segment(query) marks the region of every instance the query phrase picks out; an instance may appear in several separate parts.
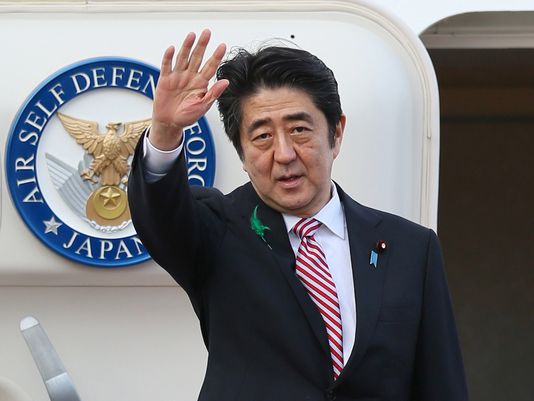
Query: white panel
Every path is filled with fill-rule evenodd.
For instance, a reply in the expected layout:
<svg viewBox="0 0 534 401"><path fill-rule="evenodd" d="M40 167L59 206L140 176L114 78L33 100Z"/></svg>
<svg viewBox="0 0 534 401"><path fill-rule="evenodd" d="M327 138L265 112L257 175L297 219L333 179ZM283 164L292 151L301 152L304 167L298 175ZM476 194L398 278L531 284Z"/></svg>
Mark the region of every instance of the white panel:
<svg viewBox="0 0 534 401"><path fill-rule="evenodd" d="M39 320L71 376L82 400L100 401L195 400L198 394L206 364L206 353L201 339L199 325L185 294L178 288L147 288L109 287L105 288L47 287L0 287L0 375L12 382L34 400L49 400L48 396L35 364L19 330L19 321L30 314ZM0 386L8 384L0 380Z"/></svg>
<svg viewBox="0 0 534 401"><path fill-rule="evenodd" d="M431 70L420 45L383 17L355 8L353 12L241 12L223 13L195 12L173 13L55 13L0 14L0 36L13 39L0 45L4 60L0 82L6 95L0 101L0 143L4 143L10 124L24 100L40 82L60 68L83 59L100 56L130 56L159 66L161 53L168 45L179 42L188 31L210 27L214 33L210 50L221 40L232 46L258 47L269 38L281 38L278 42L290 40L322 58L334 71L339 82L343 108L348 119L342 152L334 166L334 178L353 196L365 204L399 214L417 222L434 226L436 219L437 191L437 100L430 97L436 93ZM130 268L125 272L87 273L88 269L73 269L74 264L52 253L33 237L14 210L4 185L2 189L3 224L0 233L0 269L15 284L23 284L20 273L41 275L46 282L49 271L64 284L88 282L95 283L116 284L125 281L130 284L171 284L166 276L152 267L149 275L146 268ZM217 111L214 107L206 116L214 132L217 154L216 186L225 192L248 180L235 153L224 135ZM431 153L429 135L434 134ZM35 258L30 249L39 254L39 261Z"/></svg>

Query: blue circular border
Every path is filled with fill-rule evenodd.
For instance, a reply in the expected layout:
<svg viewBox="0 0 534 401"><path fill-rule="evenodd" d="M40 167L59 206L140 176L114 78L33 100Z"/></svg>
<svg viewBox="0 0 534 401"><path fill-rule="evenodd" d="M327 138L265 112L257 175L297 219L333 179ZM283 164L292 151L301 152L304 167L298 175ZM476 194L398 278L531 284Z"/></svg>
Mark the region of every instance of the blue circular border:
<svg viewBox="0 0 534 401"><path fill-rule="evenodd" d="M73 93L65 93L64 102L55 109L40 129L35 145L25 144L15 136L27 122L22 119L28 116L36 107L37 102L44 99L44 95L50 96L50 90L60 84L66 84L73 74L82 73L95 68L111 68L110 63L115 66L131 68L154 75L155 85L159 77L159 69L145 63L133 59L118 57L99 57L80 61L65 67L50 76L39 85L25 101L19 110L10 128L5 150L6 157L5 164L5 173L11 199L20 216L33 234L42 242L52 250L69 259L82 264L105 268L111 268L127 266L143 262L151 258L146 250L135 256L114 261L106 259L93 258L75 253L72 249L69 253L63 246L76 231L66 224L50 208L44 199L40 190L36 169L37 160L36 156L41 137L50 119L62 106L83 93L100 89L100 87L91 87L79 94ZM43 202L30 204L35 208L31 211L29 206L23 203L24 196L21 187L17 183L18 179L26 179L19 176L15 169L15 162L18 157L28 157L35 154L33 176ZM202 173L202 178L206 186L213 186L215 174L215 149L212 134L206 119L203 117L197 121L203 139L206 143L204 156L208 161L208 166ZM72 232L51 237L44 233L43 220L49 220L53 215L62 226L68 227ZM138 234L127 237L111 239L89 236L78 232L78 237L96 241L112 241L114 249L129 240L134 241ZM127 86L112 86L118 89L131 90L153 99L152 91L139 91ZM184 140L185 144L192 133L186 130ZM101 88L109 88L108 85Z"/></svg>

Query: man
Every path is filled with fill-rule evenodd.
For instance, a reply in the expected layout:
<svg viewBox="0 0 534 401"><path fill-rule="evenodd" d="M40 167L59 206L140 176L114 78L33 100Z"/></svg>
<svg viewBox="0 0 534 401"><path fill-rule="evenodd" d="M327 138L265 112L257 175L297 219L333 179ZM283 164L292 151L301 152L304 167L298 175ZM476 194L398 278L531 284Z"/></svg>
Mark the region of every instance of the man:
<svg viewBox="0 0 534 401"><path fill-rule="evenodd" d="M359 205L331 181L331 168L341 146L346 119L341 110L336 81L331 71L318 58L302 50L273 47L251 54L243 50L219 67L226 48L220 44L201 69L201 63L211 34L206 29L193 49L195 34L187 35L172 67L174 48L166 50L154 101L152 128L148 136L141 140L132 166L129 193L133 222L143 242L157 263L164 267L186 291L200 321L202 334L209 353L207 370L199 400L289 401L350 400L384 400L459 401L468 400L461 357L437 239L433 232L401 218ZM226 196L210 188L189 187L182 146L182 129L202 116L217 98L227 134L241 159L251 181ZM217 73L217 82L208 90L208 81Z"/></svg>

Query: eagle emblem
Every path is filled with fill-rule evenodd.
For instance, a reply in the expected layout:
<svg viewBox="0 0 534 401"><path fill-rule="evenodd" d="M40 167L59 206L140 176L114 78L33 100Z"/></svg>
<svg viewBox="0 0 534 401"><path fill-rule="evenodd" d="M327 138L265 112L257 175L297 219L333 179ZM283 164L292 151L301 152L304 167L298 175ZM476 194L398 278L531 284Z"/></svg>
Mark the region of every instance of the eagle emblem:
<svg viewBox="0 0 534 401"><path fill-rule="evenodd" d="M149 125L151 120L147 119L123 123L117 122L111 122L107 124L105 133L100 133L98 123L75 118L59 112L57 114L64 128L92 158L90 165L85 167L79 174L82 180L92 184L91 187L98 187L90 193L86 201L85 213L88 220L95 222L100 226L108 227L113 226L118 226L131 219L125 190L130 167L127 159L133 154L137 143L142 133Z"/></svg>

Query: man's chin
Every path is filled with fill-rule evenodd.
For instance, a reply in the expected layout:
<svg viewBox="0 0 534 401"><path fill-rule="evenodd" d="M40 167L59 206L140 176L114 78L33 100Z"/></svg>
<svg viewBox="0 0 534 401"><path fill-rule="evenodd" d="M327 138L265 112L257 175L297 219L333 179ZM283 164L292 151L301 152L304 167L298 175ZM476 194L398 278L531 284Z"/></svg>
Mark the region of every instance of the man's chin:
<svg viewBox="0 0 534 401"><path fill-rule="evenodd" d="M301 199L294 199L292 200L286 199L283 200L285 201L275 202L275 206L270 206L279 212L287 214L294 215L300 217L308 217L316 213L312 210L309 210L310 208L309 202L307 202Z"/></svg>

